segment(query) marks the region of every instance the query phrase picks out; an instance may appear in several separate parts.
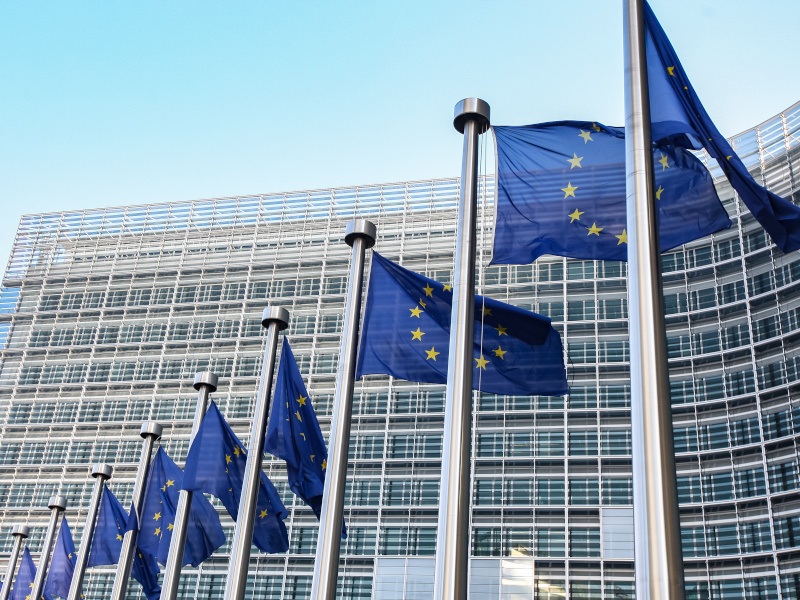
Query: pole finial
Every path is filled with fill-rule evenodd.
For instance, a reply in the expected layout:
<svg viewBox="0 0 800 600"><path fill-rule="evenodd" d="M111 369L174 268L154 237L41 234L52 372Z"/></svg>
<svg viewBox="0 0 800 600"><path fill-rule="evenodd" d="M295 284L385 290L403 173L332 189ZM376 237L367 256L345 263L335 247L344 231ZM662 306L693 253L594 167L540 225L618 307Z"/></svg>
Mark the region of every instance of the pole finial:
<svg viewBox="0 0 800 600"><path fill-rule="evenodd" d="M91 473L92 477L96 478L101 477L107 480L111 478L113 471L112 465L104 463L96 463L92 466Z"/></svg>
<svg viewBox="0 0 800 600"><path fill-rule="evenodd" d="M201 371L196 373L193 385L194 388L199 391L203 387L208 387L211 394L217 390L218 380L218 376L210 371Z"/></svg>
<svg viewBox="0 0 800 600"><path fill-rule="evenodd" d="M17 536L23 539L28 538L30 533L30 528L26 525L15 525L12 529L12 535Z"/></svg>
<svg viewBox="0 0 800 600"><path fill-rule="evenodd" d="M285 330L288 326L290 316L288 310L282 307L274 306L269 306L262 311L262 320L261 322L263 327L268 327L271 322L276 322L278 326L278 330L281 331Z"/></svg>
<svg viewBox="0 0 800 600"><path fill-rule="evenodd" d="M67 506L67 501L65 497L60 495L50 497L48 504L48 508L53 509L57 509L61 511L65 510Z"/></svg>
<svg viewBox="0 0 800 600"><path fill-rule="evenodd" d="M377 236L377 232L375 224L368 220L364 219L355 219L347 224L345 232L345 242L352 247L356 239L360 238L364 239L366 249L374 246Z"/></svg>
<svg viewBox="0 0 800 600"><path fill-rule="evenodd" d="M476 120L480 122L479 133L485 132L488 128L490 124L490 107L488 103L482 99L473 97L474 98L466 98L457 103L454 110L454 126L458 132L464 134L465 124L469 120Z"/></svg>
<svg viewBox="0 0 800 600"><path fill-rule="evenodd" d="M154 436L157 439L161 437L163 432L163 427L158 423L154 421L146 421L142 426L140 432L140 437L145 438L150 436Z"/></svg>

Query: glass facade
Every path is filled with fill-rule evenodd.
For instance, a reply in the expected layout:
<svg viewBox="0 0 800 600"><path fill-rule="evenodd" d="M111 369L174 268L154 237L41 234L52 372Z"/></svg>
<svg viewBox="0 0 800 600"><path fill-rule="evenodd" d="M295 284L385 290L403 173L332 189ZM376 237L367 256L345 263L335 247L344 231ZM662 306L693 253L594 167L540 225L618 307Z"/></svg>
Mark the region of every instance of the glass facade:
<svg viewBox="0 0 800 600"><path fill-rule="evenodd" d="M58 491L69 499L68 518L79 541L92 485L87 469L95 460L115 464L111 486L124 505L130 501L143 421L153 419L166 426L161 444L180 464L186 457L196 394L191 385L196 370L209 369L221 376L215 399L241 438L248 436L264 343L259 315L267 303L285 306L292 316L288 333L325 432L329 430L350 250L343 242L344 225L354 217L370 218L379 228L376 249L389 258L443 282L451 282L458 180L438 180L24 216L0 290L0 569L10 552L12 525L31 524L30 548L39 551L47 519L47 499ZM725 182L718 185L734 227L663 255L664 287L683 547L688 598L796 598L800 593L800 398L800 255L777 252ZM633 598L633 511L626 264L545 257L533 265L488 267L494 179L482 179L480 292L552 317L564 340L572 393L567 397L477 395L473 422L471 598ZM342 545L340 597L354 599L431 598L442 445L444 386L413 383L372 375L356 385L345 514L350 535ZM261 598L306 598L310 592L317 524L310 510L291 496L282 463L266 456L264 466L290 508L288 555L252 555L249 580L252 595ZM800 199L800 103L731 141L759 180L784 197ZM181 598L222 599L228 546L198 568L184 570ZM113 570L97 568L87 580L87 597L106 597ZM132 582L129 598L140 597L138 585ZM230 540L233 522L222 516Z"/></svg>

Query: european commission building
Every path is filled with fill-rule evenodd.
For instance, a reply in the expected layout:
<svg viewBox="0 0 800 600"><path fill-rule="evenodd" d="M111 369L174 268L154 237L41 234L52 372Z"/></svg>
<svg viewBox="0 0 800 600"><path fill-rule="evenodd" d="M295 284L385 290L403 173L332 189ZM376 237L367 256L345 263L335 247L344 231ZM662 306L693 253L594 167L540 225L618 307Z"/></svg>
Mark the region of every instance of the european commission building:
<svg viewBox="0 0 800 600"><path fill-rule="evenodd" d="M144 420L154 420L165 426L161 444L180 465L186 458L197 394L192 386L196 372L208 369L221 377L213 398L242 439L248 437L265 343L260 318L266 304L290 310L289 336L326 436L330 425L350 252L343 240L346 223L355 217L367 217L378 226L377 250L389 258L443 282L451 282L459 181L437 180L24 216L3 281L0 333L0 568L8 561L14 524L30 524L33 557L41 548L48 517L48 497L60 493L68 499L67 517L79 544L93 483L88 470L93 462L109 462L116 468L109 484L125 506L130 503ZM800 598L800 253L779 253L727 185L718 184L734 227L667 253L662 258L681 528L688 598ZM545 257L532 265L487 267L493 208L493 178L481 179L479 290L492 297L550 316L564 339L571 393L564 397L477 395L474 405L472 444L471 599L633 598L633 520L626 264ZM445 387L372 375L356 384L345 508L349 536L342 544L339 597L351 599L429 599L432 595ZM252 554L248 598L308 598L318 530L315 516L288 488L285 464L267 455L263 466L287 504L290 551L281 555ZM800 199L800 104L731 140L758 180L784 197ZM229 542L198 568L184 569L180 598L222 599L234 523L223 515ZM92 568L83 587L89 599L107 598L113 579L113 567ZM142 597L138 583L131 582L128 598Z"/></svg>

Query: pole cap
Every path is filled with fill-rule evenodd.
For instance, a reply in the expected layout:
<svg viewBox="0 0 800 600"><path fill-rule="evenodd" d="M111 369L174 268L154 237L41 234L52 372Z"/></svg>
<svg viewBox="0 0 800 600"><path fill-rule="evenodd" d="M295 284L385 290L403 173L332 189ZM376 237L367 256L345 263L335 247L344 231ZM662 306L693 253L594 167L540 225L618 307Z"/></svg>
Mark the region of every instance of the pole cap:
<svg viewBox="0 0 800 600"><path fill-rule="evenodd" d="M470 120L475 120L479 121L479 133L485 132L488 128L490 124L490 107L488 103L479 98L466 98L457 103L454 110L454 126L456 130L463 134L466 122Z"/></svg>
<svg viewBox="0 0 800 600"><path fill-rule="evenodd" d="M377 232L375 224L368 220L364 219L355 219L347 224L345 232L345 242L352 247L356 239L360 238L364 239L366 248L370 248L374 246L376 238Z"/></svg>
<svg viewBox="0 0 800 600"><path fill-rule="evenodd" d="M163 427L158 423L154 421L146 421L142 426L140 431L140 435L142 438L146 438L149 436L153 436L157 439L161 437L163 431Z"/></svg>
<svg viewBox="0 0 800 600"><path fill-rule="evenodd" d="M218 376L210 371L201 371L196 373L193 385L194 388L199 391L203 387L211 388L208 390L213 393L217 390Z"/></svg>
<svg viewBox="0 0 800 600"><path fill-rule="evenodd" d="M269 306L262 311L262 326L266 328L273 322L277 324L279 332L285 330L288 326L290 316L288 310L282 307L274 306Z"/></svg>
<svg viewBox="0 0 800 600"><path fill-rule="evenodd" d="M25 525L14 525L11 532L13 536L17 536L24 539L29 537L30 530L29 526Z"/></svg>
<svg viewBox="0 0 800 600"><path fill-rule="evenodd" d="M60 511L64 511L67 506L67 501L65 497L60 495L56 495L51 497L48 503L48 508L52 509L56 509Z"/></svg>
<svg viewBox="0 0 800 600"><path fill-rule="evenodd" d="M111 478L113 471L112 465L105 463L95 463L92 467L91 473L92 477L96 478L101 477L106 480Z"/></svg>

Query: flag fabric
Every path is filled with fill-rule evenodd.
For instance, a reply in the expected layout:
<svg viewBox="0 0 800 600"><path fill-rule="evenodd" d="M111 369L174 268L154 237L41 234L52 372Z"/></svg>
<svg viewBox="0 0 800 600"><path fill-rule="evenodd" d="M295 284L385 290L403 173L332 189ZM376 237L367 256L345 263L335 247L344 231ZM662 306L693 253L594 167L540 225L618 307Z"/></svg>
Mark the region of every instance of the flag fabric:
<svg viewBox="0 0 800 600"><path fill-rule="evenodd" d="M183 489L201 493L206 492L218 497L233 519L237 518L242 489L247 455L240 441L221 414L216 404L212 401L187 455L184 471ZM264 552L271 553L288 551L288 534L283 520L289 515L274 486L262 470L253 533L253 543Z"/></svg>
<svg viewBox="0 0 800 600"><path fill-rule="evenodd" d="M627 260L625 139L623 129L585 121L562 121L519 127L494 127L497 150L498 175L496 219L492 264L527 264L545 254L584 259L609 260ZM660 249L665 251L730 226L731 222L717 195L711 174L697 158L683 148L661 144L653 149Z"/></svg>
<svg viewBox="0 0 800 600"><path fill-rule="evenodd" d="M30 600L33 585L36 574L36 568L27 545L22 554L21 560L14 586L8 600ZM52 600L52 597L45 591L43 595L45 600Z"/></svg>
<svg viewBox="0 0 800 600"><path fill-rule="evenodd" d="M148 476L137 545L140 549L153 555L161 564L166 564L170 546L180 490L183 483L183 472L161 447L152 460ZM189 564L195 567L212 555L215 550L225 543L225 536L217 512L203 494L195 494L192 499L182 566Z"/></svg>
<svg viewBox="0 0 800 600"><path fill-rule="evenodd" d="M452 301L451 287L408 270L373 252L367 302L357 364L357 377L372 374L385 374L412 381L446 384ZM484 392L513 395L562 395L568 392L561 339L548 318L492 299L475 296L474 370L473 387Z"/></svg>
<svg viewBox="0 0 800 600"><path fill-rule="evenodd" d="M292 491L311 507L318 519L320 516L327 460L327 448L315 412L287 338L284 338L265 444L265 450L286 461L289 485Z"/></svg>
<svg viewBox="0 0 800 600"><path fill-rule="evenodd" d="M130 516L111 490L106 485L101 501L87 566L91 567L105 565L113 565L118 564L125 532L131 530L135 530L137 521L136 510L131 510ZM161 587L158 583L158 575L159 569L155 559L152 555L136 549L131 574L141 585L148 600L155 600L160 598Z"/></svg>
<svg viewBox="0 0 800 600"><path fill-rule="evenodd" d="M76 561L76 553L73 538L66 517L63 515L61 525L53 553L44 590L51 595L63 598L67 598L74 572Z"/></svg>
<svg viewBox="0 0 800 600"><path fill-rule="evenodd" d="M728 142L720 133L705 110L687 76L669 40L649 5L645 2L646 55L652 129L654 141L669 139L696 149L703 147L718 163L727 178L753 216L768 233L777 247L785 253L800 248L800 207L760 186L753 178Z"/></svg>

